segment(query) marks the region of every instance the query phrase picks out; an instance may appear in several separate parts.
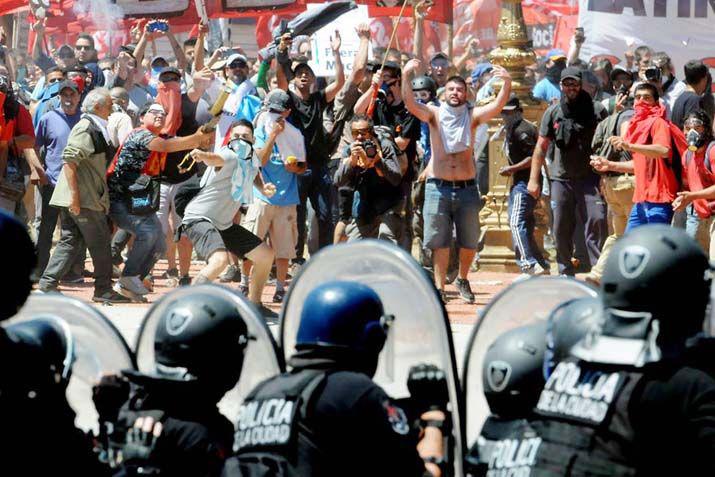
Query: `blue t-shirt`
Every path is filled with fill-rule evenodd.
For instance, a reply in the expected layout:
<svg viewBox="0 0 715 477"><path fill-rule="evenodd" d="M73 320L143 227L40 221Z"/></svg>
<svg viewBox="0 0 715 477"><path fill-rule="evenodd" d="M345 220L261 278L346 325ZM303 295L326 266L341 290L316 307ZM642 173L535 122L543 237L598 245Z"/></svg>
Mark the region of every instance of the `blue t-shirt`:
<svg viewBox="0 0 715 477"><path fill-rule="evenodd" d="M298 181L297 175L286 170L283 160L276 145L274 143L272 152L270 157L266 164L261 168L261 172L264 183L273 183L276 188L276 193L270 198L265 197L259 189L254 187L254 193L257 198L271 205L282 206L295 205L299 204ZM265 126L261 126L256 131L254 148L258 149L264 148L268 137Z"/></svg>
<svg viewBox="0 0 715 477"><path fill-rule="evenodd" d="M544 78L534 86L532 94L534 98L539 99L551 103L555 99L560 99L561 95L561 91L558 85L556 85L547 78Z"/></svg>
<svg viewBox="0 0 715 477"><path fill-rule="evenodd" d="M77 112L73 115L68 115L60 108L49 111L41 117L35 129L36 141L37 148L44 148L45 168L46 174L52 185L56 185L63 163L62 158L62 154L67 144L67 140L71 130L81 118L81 112L78 107Z"/></svg>

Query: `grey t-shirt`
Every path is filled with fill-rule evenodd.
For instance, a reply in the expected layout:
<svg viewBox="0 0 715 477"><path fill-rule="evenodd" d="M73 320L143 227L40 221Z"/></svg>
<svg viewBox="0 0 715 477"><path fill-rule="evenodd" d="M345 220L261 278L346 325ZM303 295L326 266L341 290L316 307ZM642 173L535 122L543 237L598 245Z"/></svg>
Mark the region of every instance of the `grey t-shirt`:
<svg viewBox="0 0 715 477"><path fill-rule="evenodd" d="M233 219L242 204L252 202L252 195L253 181L259 171L260 161L254 153L251 160L244 160L225 146L219 152L225 162L223 166L218 170L214 167L210 167L205 174L208 178L198 195L190 201L185 210L183 220L184 225L199 220L208 220L219 230L225 230L233 225Z"/></svg>

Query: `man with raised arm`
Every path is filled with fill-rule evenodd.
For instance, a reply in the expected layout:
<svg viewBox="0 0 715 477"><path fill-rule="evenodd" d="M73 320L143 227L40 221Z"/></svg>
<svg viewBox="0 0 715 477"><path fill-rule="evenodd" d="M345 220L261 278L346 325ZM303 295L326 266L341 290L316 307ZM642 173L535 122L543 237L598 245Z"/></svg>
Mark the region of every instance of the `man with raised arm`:
<svg viewBox="0 0 715 477"><path fill-rule="evenodd" d="M414 73L421 68L419 60L411 60L404 67L405 78L402 82L402 97L409 112L429 125L432 153L432 160L422 176L427 179L424 208L424 245L433 251L435 282L444 299L444 288L452 229L456 226L457 244L459 248L459 277L455 283L462 298L469 303L475 302L467 276L477 250L479 234L479 194L475 179L476 171L473 159L473 139L477 126L488 121L499 114L509 98L511 90L511 76L503 67L494 66L494 76L503 80L503 86L495 101L482 107L474 107L467 102L467 88L465 80L457 75L448 79L445 86L446 101L439 106L418 103L414 98L411 83Z"/></svg>

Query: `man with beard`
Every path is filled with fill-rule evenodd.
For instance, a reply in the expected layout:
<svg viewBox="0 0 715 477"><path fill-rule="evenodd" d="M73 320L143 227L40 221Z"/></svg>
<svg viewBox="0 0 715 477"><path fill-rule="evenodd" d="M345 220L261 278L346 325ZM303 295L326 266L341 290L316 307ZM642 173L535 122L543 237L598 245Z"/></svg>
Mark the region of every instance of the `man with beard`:
<svg viewBox="0 0 715 477"><path fill-rule="evenodd" d="M289 34L283 36L277 50L277 59L281 66L277 70L278 87L288 92L292 100L290 120L304 135L308 168L299 178L299 187L300 203L297 216L298 226L298 241L296 247L296 262L302 262L306 233L306 203L309 199L318 219L318 241L321 248L331 244L333 239L332 208L332 182L327 165L333 146L323 126L323 113L328 104L332 102L345 83L345 79L340 54L341 38L336 30L330 46L333 52L335 64L335 81L322 90L311 92L316 79L315 74L307 63L299 63L291 71L289 67L288 51L292 40ZM289 74L293 74L293 89L288 87Z"/></svg>
<svg viewBox="0 0 715 477"><path fill-rule="evenodd" d="M532 93L533 97L549 103L552 103L561 97L561 91L559 88L559 82L561 73L566 67L566 55L562 50L554 49L547 53L546 76L534 86Z"/></svg>
<svg viewBox="0 0 715 477"><path fill-rule="evenodd" d="M572 259L575 233L584 234L590 265L596 265L607 231L605 216L605 205L599 191L599 177L591 168L589 163L592 150L592 139L598 122L592 99L581 87L582 83L581 69L569 67L561 71L561 86L562 94L560 102L549 107L543 115L537 144L532 160L528 191L534 198L538 199L541 186L541 171L546 154L551 144L555 144L552 164L549 169L553 210L553 227L556 245L559 274L574 275L575 271ZM577 214L585 228L577 231Z"/></svg>
<svg viewBox="0 0 715 477"><path fill-rule="evenodd" d="M451 77L446 84L446 102L439 106L419 104L414 98L411 82L415 70L421 66L419 61L411 60L404 67L405 78L402 83L402 97L408 110L419 120L429 124L432 150L432 158L428 166L424 210L424 243L433 253L436 286L445 299L444 287L453 227L456 226L457 244L459 248L459 277L455 283L463 299L471 303L474 299L467 276L477 250L479 234L479 195L475 178L476 173L473 157L473 138L477 127L499 114L509 97L511 90L511 77L503 67L494 66L494 76L502 79L504 84L495 101L485 106L473 108L467 104L467 86L465 80L458 76Z"/></svg>

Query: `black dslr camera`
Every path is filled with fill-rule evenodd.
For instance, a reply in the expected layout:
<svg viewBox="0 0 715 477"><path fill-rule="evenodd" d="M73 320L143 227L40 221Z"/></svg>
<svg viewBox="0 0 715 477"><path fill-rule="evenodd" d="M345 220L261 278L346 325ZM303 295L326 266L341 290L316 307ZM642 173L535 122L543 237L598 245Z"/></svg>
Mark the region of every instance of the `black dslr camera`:
<svg viewBox="0 0 715 477"><path fill-rule="evenodd" d="M371 159L377 156L377 144L373 141L369 139L368 139L360 143L366 154L367 157Z"/></svg>
<svg viewBox="0 0 715 477"><path fill-rule="evenodd" d="M661 71L659 67L655 66L651 66L646 68L644 72L645 79L649 82L660 83L661 79Z"/></svg>

